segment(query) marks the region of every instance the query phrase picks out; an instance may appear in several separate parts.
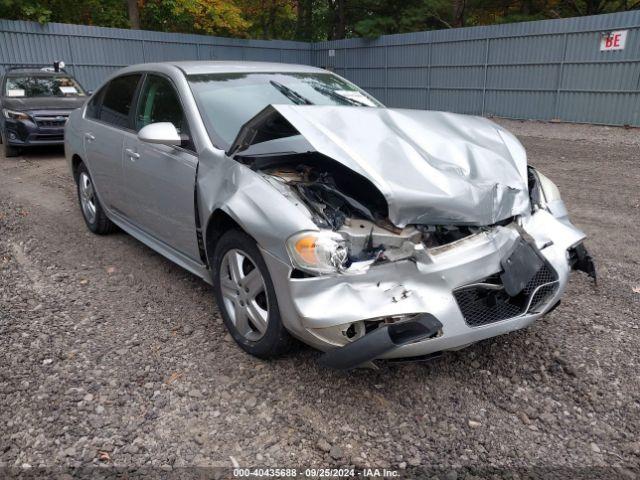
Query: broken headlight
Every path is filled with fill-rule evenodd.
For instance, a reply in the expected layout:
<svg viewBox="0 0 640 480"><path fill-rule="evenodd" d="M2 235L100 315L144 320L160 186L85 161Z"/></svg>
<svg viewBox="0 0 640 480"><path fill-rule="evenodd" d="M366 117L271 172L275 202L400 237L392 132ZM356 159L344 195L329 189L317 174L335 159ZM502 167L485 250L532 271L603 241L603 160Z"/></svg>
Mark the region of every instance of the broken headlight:
<svg viewBox="0 0 640 480"><path fill-rule="evenodd" d="M287 241L286 246L291 260L294 266L304 271L317 274L324 274L340 272L345 269L348 258L348 251L345 240L336 232L326 231L307 231L301 232L290 237Z"/></svg>

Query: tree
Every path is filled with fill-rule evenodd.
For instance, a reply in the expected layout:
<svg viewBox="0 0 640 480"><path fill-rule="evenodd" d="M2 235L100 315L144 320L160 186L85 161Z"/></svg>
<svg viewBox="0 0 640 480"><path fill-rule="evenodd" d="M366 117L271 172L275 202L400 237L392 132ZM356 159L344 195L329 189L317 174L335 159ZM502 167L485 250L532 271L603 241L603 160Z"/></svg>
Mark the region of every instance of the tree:
<svg viewBox="0 0 640 480"><path fill-rule="evenodd" d="M640 8L640 0L125 0L86 0L80 1L60 0L0 0L0 18L93 25L123 28L140 28L152 30L256 38L279 38L312 41L360 36L374 37L380 35L466 26L494 24L607 13Z"/></svg>
<svg viewBox="0 0 640 480"><path fill-rule="evenodd" d="M313 24L314 10L314 0L297 0L295 5L296 11L296 18L295 39L299 40L310 41L314 39L314 28Z"/></svg>
<svg viewBox="0 0 640 480"><path fill-rule="evenodd" d="M135 29L141 29L140 19L140 15L139 8L137 0L127 0L128 11L128 15L130 24L130 28Z"/></svg>
<svg viewBox="0 0 640 480"><path fill-rule="evenodd" d="M452 26L457 27L465 27L465 20L464 16L466 4L466 0L452 0L452 16L453 14L452 22Z"/></svg>
<svg viewBox="0 0 640 480"><path fill-rule="evenodd" d="M278 38L292 38L296 36L297 22L296 2L292 0L239 0L238 4L245 19L250 22L247 32L250 37L255 38L267 39Z"/></svg>

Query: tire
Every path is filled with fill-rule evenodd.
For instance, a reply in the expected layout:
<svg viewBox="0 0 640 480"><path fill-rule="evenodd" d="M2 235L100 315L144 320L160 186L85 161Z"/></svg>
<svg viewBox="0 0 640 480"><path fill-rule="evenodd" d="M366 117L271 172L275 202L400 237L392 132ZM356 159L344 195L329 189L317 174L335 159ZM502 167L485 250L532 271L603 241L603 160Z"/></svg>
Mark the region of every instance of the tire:
<svg viewBox="0 0 640 480"><path fill-rule="evenodd" d="M19 156L18 155L20 154L20 149L16 147L10 146L6 140L5 140L4 136L0 136L0 138L2 141L2 151L4 155L6 158Z"/></svg>
<svg viewBox="0 0 640 480"><path fill-rule="evenodd" d="M102 207L96 194L91 177L84 163L80 163L78 167L76 181L78 198L82 214L86 224L90 231L96 234L103 235L113 232L116 228L115 224L107 217Z"/></svg>
<svg viewBox="0 0 640 480"><path fill-rule="evenodd" d="M273 358L287 353L294 346L294 339L283 326L272 281L265 263L255 241L243 232L236 230L229 230L218 240L213 256L215 297L224 322L231 335L241 348L251 355L261 358Z"/></svg>

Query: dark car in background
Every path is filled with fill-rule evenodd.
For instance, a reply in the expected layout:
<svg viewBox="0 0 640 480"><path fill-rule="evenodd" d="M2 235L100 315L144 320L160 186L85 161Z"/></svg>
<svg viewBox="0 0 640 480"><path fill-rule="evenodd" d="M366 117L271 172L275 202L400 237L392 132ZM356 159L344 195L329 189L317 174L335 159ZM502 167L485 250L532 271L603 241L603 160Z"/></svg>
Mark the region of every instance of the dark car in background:
<svg viewBox="0 0 640 480"><path fill-rule="evenodd" d="M62 145L64 141L64 126L71 111L82 106L87 97L87 92L71 75L58 67L32 68L10 68L0 78L0 135L4 155L8 157L15 156L19 153L21 148L42 145Z"/></svg>

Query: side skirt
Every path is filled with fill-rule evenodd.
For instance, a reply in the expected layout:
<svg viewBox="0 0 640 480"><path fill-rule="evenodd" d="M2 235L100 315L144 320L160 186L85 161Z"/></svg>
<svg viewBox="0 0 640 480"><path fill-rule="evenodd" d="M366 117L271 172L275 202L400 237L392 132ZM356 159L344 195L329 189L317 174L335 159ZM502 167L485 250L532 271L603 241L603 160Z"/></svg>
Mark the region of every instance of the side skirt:
<svg viewBox="0 0 640 480"><path fill-rule="evenodd" d="M191 258L181 253L165 243L147 233L130 222L122 216L110 209L108 216L113 222L129 234L166 258L202 279L209 284L213 284L210 272L206 265Z"/></svg>

